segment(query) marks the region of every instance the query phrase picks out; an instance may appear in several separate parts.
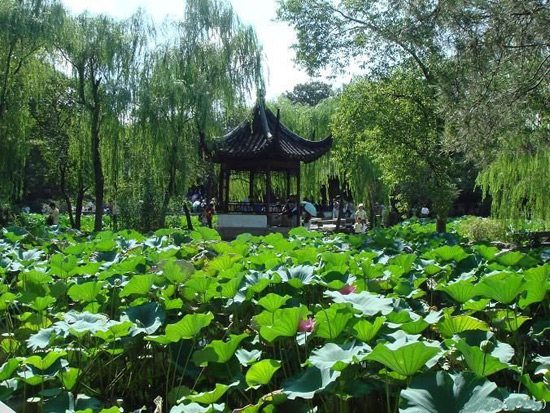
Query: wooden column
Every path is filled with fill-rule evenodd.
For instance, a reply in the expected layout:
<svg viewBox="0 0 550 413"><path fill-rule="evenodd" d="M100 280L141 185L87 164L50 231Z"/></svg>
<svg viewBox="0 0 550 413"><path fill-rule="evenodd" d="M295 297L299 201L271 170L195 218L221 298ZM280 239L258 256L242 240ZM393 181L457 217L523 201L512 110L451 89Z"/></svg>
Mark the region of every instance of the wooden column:
<svg viewBox="0 0 550 413"><path fill-rule="evenodd" d="M290 188L291 182L290 175L290 170L287 169L286 172L286 199L289 199L290 197Z"/></svg>
<svg viewBox="0 0 550 413"><path fill-rule="evenodd" d="M269 160L267 161L266 170L266 212L268 219L268 225L270 222L270 215L271 193L271 165Z"/></svg>
<svg viewBox="0 0 550 413"><path fill-rule="evenodd" d="M230 199L229 198L230 178L230 174L231 170L228 168L225 173L226 173L225 178L225 211L228 212L229 212L229 203Z"/></svg>
<svg viewBox="0 0 550 413"><path fill-rule="evenodd" d="M253 199L254 195L254 170L250 170L249 177L249 200Z"/></svg>
<svg viewBox="0 0 550 413"><path fill-rule="evenodd" d="M217 206L221 211L224 207L224 199L223 201L224 195L224 168L223 163L220 167L219 180L218 187L219 185L218 192L218 199Z"/></svg>
<svg viewBox="0 0 550 413"><path fill-rule="evenodd" d="M297 225L301 227L301 209L302 211L301 204L301 195L300 188L301 184L300 173L300 162L298 162L297 179L297 196L296 194L297 202Z"/></svg>

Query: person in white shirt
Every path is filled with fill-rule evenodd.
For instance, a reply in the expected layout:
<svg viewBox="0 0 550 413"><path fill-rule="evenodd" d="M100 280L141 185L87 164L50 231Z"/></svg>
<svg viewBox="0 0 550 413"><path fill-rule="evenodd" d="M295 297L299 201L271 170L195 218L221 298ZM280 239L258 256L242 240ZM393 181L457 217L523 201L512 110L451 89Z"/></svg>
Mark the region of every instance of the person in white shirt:
<svg viewBox="0 0 550 413"><path fill-rule="evenodd" d="M50 210L48 215L47 222L48 225L59 225L59 217L60 213L58 209L57 208L55 203L51 202L49 205Z"/></svg>

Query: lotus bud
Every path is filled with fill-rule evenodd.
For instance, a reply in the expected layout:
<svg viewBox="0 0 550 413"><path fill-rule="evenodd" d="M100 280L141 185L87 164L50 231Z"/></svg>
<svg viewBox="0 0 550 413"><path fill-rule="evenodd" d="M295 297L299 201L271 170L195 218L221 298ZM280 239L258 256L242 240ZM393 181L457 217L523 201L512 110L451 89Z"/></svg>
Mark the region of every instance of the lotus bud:
<svg viewBox="0 0 550 413"><path fill-rule="evenodd" d="M495 346L494 343L489 340L485 340L481 342L480 347L481 350L486 353L490 353L494 350Z"/></svg>
<svg viewBox="0 0 550 413"><path fill-rule="evenodd" d="M314 328L314 320L311 318L309 316L307 320L301 320L298 327L298 331L301 332L312 332Z"/></svg>
<svg viewBox="0 0 550 413"><path fill-rule="evenodd" d="M355 293L357 287L349 285L345 285L344 287L339 290L340 294L345 295L352 294L350 293Z"/></svg>

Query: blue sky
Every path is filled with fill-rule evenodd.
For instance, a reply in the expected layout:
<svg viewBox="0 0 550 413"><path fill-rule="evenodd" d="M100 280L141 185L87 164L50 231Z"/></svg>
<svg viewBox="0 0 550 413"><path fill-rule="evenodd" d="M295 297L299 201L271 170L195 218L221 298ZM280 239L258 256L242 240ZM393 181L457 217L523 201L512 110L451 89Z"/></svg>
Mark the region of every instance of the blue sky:
<svg viewBox="0 0 550 413"><path fill-rule="evenodd" d="M233 6L242 21L255 27L258 37L263 46L267 62L267 75L268 79L267 92L267 97L272 98L292 88L297 84L306 82L310 79L304 70L297 68L293 62L294 52L289 48L296 38L294 31L284 23L274 21L276 14L276 0L230 0ZM127 18L139 8L145 9L158 24L167 16L177 18L183 16L184 1L164 0L61 0L73 13L80 13L86 10L92 13L104 13L119 18Z"/></svg>

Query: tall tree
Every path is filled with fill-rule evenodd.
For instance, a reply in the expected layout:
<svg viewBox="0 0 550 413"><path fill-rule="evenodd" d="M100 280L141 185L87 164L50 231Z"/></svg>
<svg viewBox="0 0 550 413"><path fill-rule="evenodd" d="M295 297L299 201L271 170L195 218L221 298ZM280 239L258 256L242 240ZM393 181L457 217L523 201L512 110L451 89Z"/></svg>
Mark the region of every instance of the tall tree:
<svg viewBox="0 0 550 413"><path fill-rule="evenodd" d="M353 166L362 166L362 158L371 159L375 164L384 182L394 196L398 207L404 212L415 206L424 206L429 205L439 218L444 218L457 194L457 189L452 177L453 164L450 157L442 157L440 152L441 146L436 126L438 120L431 100L426 98L426 83L404 67L384 78L358 81L346 88L341 97L339 108L333 122L333 128L337 144L335 149L336 155Z"/></svg>
<svg viewBox="0 0 550 413"><path fill-rule="evenodd" d="M58 26L62 9L55 1L43 0L5 0L0 3L0 176L0 196L12 201L17 199L22 193L23 171L28 150L28 139L32 124L28 104L31 94L37 93L40 85L41 70L36 58L44 56L51 46L52 35Z"/></svg>
<svg viewBox="0 0 550 413"><path fill-rule="evenodd" d="M228 2L216 1L193 0L187 2L183 21L168 23L167 32L171 34L169 40L148 56L148 64L143 67L141 88L138 94L139 103L135 107L136 130L144 140L142 147L150 148L149 154L159 166L156 176L156 186L161 187L160 193L164 194L161 208L161 218L166 213L170 198L176 195L184 195L189 184L214 173L205 164L200 162L200 153L209 137L221 135L223 122L236 107L242 106L251 91L262 86L261 64L261 49L253 29L241 23Z"/></svg>
<svg viewBox="0 0 550 413"><path fill-rule="evenodd" d="M131 92L128 86L137 66L137 60L144 42L145 31L142 25L142 16L138 14L125 21L117 21L105 15L93 16L83 14L75 18L66 18L63 35L58 38L58 50L71 66L78 85L79 102L88 114L90 127L89 134L94 175L94 192L96 209L94 224L94 231L100 231L102 227L105 182L102 158L102 143L106 139L114 140L123 126L120 122L130 105ZM103 121L110 118L110 122Z"/></svg>
<svg viewBox="0 0 550 413"><path fill-rule="evenodd" d="M306 83L298 84L294 87L292 91L285 92L284 96L289 99L292 103L313 106L328 98L334 94L332 87L326 83L318 81L311 81Z"/></svg>

